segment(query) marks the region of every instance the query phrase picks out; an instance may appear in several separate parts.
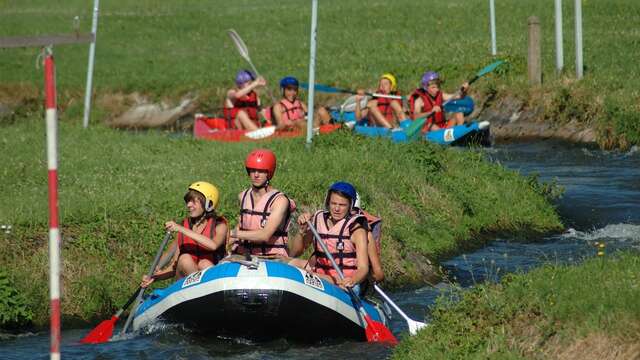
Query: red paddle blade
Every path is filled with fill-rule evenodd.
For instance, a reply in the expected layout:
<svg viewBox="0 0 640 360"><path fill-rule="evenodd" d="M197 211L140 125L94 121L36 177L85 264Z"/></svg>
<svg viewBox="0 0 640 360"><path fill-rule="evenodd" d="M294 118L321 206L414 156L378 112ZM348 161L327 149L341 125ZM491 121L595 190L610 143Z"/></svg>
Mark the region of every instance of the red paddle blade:
<svg viewBox="0 0 640 360"><path fill-rule="evenodd" d="M385 343L389 345L394 346L398 344L398 341L389 329L385 325L380 322L375 321L371 319L369 315L366 315L365 318L367 325L365 332L368 342L378 342Z"/></svg>
<svg viewBox="0 0 640 360"><path fill-rule="evenodd" d="M87 344L93 344L107 342L112 336L115 324L119 318L119 317L115 315L110 319L102 322L87 334L84 338L80 340L80 343Z"/></svg>

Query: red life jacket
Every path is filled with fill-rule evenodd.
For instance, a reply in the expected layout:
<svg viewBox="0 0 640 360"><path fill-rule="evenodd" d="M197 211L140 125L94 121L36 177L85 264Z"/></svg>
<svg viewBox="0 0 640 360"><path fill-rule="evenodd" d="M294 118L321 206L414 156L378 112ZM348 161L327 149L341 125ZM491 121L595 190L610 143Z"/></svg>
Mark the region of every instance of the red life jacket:
<svg viewBox="0 0 640 360"><path fill-rule="evenodd" d="M293 102L289 102L287 99L283 99L279 102L282 108L281 116L282 115L282 120L295 121L303 120L305 116L304 110L300 101L296 98Z"/></svg>
<svg viewBox="0 0 640 360"><path fill-rule="evenodd" d="M224 107L223 110L224 117L229 121L230 127L234 128L233 123L237 115L240 110L244 110L252 121L260 128L260 124L258 114L259 107L258 106L258 97L256 92L253 90L246 95L232 102L234 107L230 108Z"/></svg>
<svg viewBox="0 0 640 360"><path fill-rule="evenodd" d="M444 115L443 102L443 95L441 91L438 92L435 98L432 98L425 89L419 88L414 91L410 97L409 101L411 117L415 121L415 101L417 98L421 98L423 103L423 107L421 112L429 112L434 106L438 106L443 110L428 117L422 129L422 132L427 132L431 124L435 124L442 128L446 126L446 120Z"/></svg>
<svg viewBox="0 0 640 360"><path fill-rule="evenodd" d="M277 190L272 190L263 195L258 203L254 205L254 200L251 194L251 189L247 189L242 194L240 217L240 230L259 230L264 228L271 213L271 207L275 199L281 195L286 197L289 203L289 208L286 216L282 223L267 242L255 244L246 241L245 245L250 249L250 253L256 255L277 255L288 256L288 233L291 217L291 213L295 211L296 207L294 202L281 192ZM240 245L236 251L244 254L246 250L244 245Z"/></svg>
<svg viewBox="0 0 640 360"><path fill-rule="evenodd" d="M351 238L351 230L356 223L362 223L367 220L362 215L356 214L352 214L339 221L329 228L328 222L329 212L321 210L314 214L312 221L322 239L341 270L345 277L351 277L357 270L357 258L356 247ZM316 257L315 272L331 276L335 280L339 279L339 276L326 255L321 246L317 245L317 240L314 239L314 248Z"/></svg>
<svg viewBox="0 0 640 360"><path fill-rule="evenodd" d="M224 243L214 251L207 249L191 238L178 232L178 246L180 254L188 254L193 255L201 259L209 259L215 266L225 255L226 247ZM216 218L211 218L207 219L205 228L203 229L202 234L206 234L207 238L214 239L215 235L215 228L219 222L227 223L227 220L223 217L218 217ZM186 228L193 230L193 226L189 218L185 218L182 225Z"/></svg>
<svg viewBox="0 0 640 360"><path fill-rule="evenodd" d="M394 114L393 110L391 106L392 102L397 102L401 104L400 99L394 99L383 97L374 97L377 101L377 106L381 113L382 113L386 120L393 121L394 119ZM399 91L393 91L388 95L400 95Z"/></svg>

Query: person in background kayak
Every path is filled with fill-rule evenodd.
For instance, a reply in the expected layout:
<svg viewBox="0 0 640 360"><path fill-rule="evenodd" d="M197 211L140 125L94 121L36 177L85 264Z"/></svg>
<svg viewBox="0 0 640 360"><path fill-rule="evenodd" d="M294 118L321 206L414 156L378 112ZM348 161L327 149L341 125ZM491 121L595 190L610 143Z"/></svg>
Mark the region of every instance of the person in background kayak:
<svg viewBox="0 0 640 360"><path fill-rule="evenodd" d="M288 76L281 79L280 83L280 87L282 91L282 99L272 107L270 111L265 112L268 120L274 120L278 129L306 129L307 107L298 97L299 87L299 81L294 77ZM321 124L325 124L329 123L331 116L325 107L318 107L314 121L314 127L318 127Z"/></svg>
<svg viewBox="0 0 640 360"><path fill-rule="evenodd" d="M233 128L248 130L257 130L261 125L260 119L265 117L264 112L260 110L261 104L259 96L255 89L266 86L266 82L264 78L260 77L256 78L254 74L248 70L242 70L237 73L235 80L236 87L228 91L224 102L223 111L225 119L229 122L229 126Z"/></svg>
<svg viewBox="0 0 640 360"><path fill-rule="evenodd" d="M179 279L195 272L217 264L225 256L228 228L227 221L224 217L216 215L216 209L219 199L219 192L216 186L207 182L199 181L190 185L184 199L188 213L187 217L179 224L173 221L165 222L165 228L178 234L163 256L161 263L166 262L171 258L170 265L161 269L156 269L152 277L144 276L140 286L147 287L156 279L166 279L174 276Z"/></svg>
<svg viewBox="0 0 640 360"><path fill-rule="evenodd" d="M428 117L422 129L423 133L430 131L464 124L464 114L459 112L451 114L447 121L443 107L444 102L454 99L464 97L470 85L466 82L462 85L458 94L452 94L441 92L441 80L439 74L433 71L428 71L423 74L421 81L421 87L415 90L411 95L409 99L410 112L412 120Z"/></svg>
<svg viewBox="0 0 640 360"><path fill-rule="evenodd" d="M301 254L312 242L314 246L314 251L309 261L305 262L295 258L290 264L313 272L327 280L342 287L353 287L357 294L360 290L358 285L366 279L369 269L369 264L367 244L367 221L365 217L354 212L354 207L357 196L355 188L351 184L344 182L336 182L328 189L325 201L325 208L316 212L312 215L303 212L298 218L299 232L293 243L292 254ZM317 242L308 226L309 222L314 226L345 276L342 281L322 248Z"/></svg>
<svg viewBox="0 0 640 360"><path fill-rule="evenodd" d="M391 128L398 127L400 123L406 119L406 117L401 100L382 97L375 97L367 103L367 107L361 110L360 100L365 94L364 90L359 89L356 98L356 105L355 109L356 119L361 119L366 117L370 126L379 126L387 128ZM397 89L397 80L393 74L385 73L380 78L377 93L389 95L401 95Z"/></svg>
<svg viewBox="0 0 640 360"><path fill-rule="evenodd" d="M232 243L232 252L240 254L248 254L271 257L288 257L288 234L291 215L295 210L295 203L280 191L272 187L270 183L276 169L276 156L270 149L255 149L245 159L245 167L250 180L251 186L239 194L240 208L240 217L238 225L231 232L230 239Z"/></svg>

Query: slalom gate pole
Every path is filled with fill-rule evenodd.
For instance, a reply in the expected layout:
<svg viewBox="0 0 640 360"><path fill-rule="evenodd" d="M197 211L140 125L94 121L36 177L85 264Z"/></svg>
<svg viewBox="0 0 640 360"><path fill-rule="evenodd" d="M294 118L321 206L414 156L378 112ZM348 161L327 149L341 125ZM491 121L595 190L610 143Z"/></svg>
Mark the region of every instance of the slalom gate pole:
<svg viewBox="0 0 640 360"><path fill-rule="evenodd" d="M60 360L61 325L60 304L60 238L58 208L58 187L57 164L57 114L56 93L55 66L51 48L45 50L44 68L45 76L46 135L48 168L48 196L49 218L49 252L50 274L50 360Z"/></svg>

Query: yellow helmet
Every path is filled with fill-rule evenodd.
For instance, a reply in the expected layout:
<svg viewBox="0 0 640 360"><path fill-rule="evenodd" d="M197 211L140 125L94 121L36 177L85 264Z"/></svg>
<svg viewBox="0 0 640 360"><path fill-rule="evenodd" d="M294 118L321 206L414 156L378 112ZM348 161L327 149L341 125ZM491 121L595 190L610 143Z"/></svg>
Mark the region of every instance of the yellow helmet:
<svg viewBox="0 0 640 360"><path fill-rule="evenodd" d="M395 76L393 74L389 73L386 73L381 76L381 79L387 79L390 81L391 85L391 91L396 91L397 87L397 80Z"/></svg>
<svg viewBox="0 0 640 360"><path fill-rule="evenodd" d="M210 183L202 181L198 181L191 184L188 189L190 190L194 190L202 194L205 198L205 211L209 212L213 210L217 207L219 199L219 191L217 187Z"/></svg>

